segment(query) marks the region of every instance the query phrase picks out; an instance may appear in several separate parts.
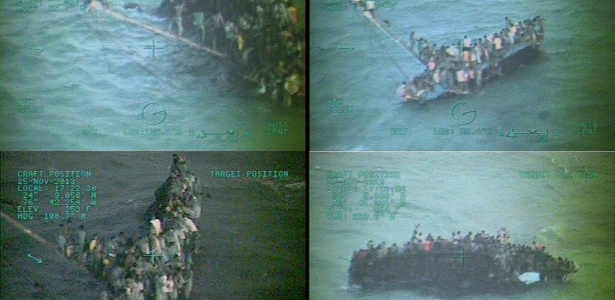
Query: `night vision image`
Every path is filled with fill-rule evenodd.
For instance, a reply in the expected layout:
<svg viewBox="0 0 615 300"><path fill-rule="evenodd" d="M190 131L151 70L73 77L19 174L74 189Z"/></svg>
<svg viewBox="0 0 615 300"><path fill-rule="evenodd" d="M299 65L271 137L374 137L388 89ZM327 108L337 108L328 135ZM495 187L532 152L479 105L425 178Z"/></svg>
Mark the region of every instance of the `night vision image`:
<svg viewBox="0 0 615 300"><path fill-rule="evenodd" d="M1 287L0 298L5 299L305 299L306 293L305 153L300 152L1 152L1 158Z"/></svg>

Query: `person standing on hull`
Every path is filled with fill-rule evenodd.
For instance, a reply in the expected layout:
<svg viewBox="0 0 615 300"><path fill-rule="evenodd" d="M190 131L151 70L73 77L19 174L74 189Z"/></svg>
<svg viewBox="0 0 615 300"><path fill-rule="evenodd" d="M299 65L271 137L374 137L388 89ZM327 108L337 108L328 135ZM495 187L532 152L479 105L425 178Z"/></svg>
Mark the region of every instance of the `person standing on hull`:
<svg viewBox="0 0 615 300"><path fill-rule="evenodd" d="M446 90L450 89L449 88L448 83L448 73L447 69L443 67L439 67L439 71L440 83L442 87Z"/></svg>
<svg viewBox="0 0 615 300"><path fill-rule="evenodd" d="M413 30L410 34L409 43L409 49L414 52L414 48L417 41L416 38L415 33Z"/></svg>
<svg viewBox="0 0 615 300"><path fill-rule="evenodd" d="M94 269L95 268L96 260L96 249L99 243L98 234L94 234L94 235L91 241L89 242L88 247L88 251L87 253L89 266L93 268Z"/></svg>
<svg viewBox="0 0 615 300"><path fill-rule="evenodd" d="M476 79L476 87L479 88L482 86L482 69L480 66L480 65L475 67Z"/></svg>
<svg viewBox="0 0 615 300"><path fill-rule="evenodd" d="M432 80L433 84L432 88L435 88L435 86L439 86L441 83L441 69L443 68L435 68L432 74Z"/></svg>
<svg viewBox="0 0 615 300"><path fill-rule="evenodd" d="M193 18L193 23L199 31L199 45L202 46L204 45L205 33L205 17L203 12L196 12L192 14Z"/></svg>
<svg viewBox="0 0 615 300"><path fill-rule="evenodd" d="M86 232L84 228L84 225L79 225L79 229L76 233L77 241L77 253L78 263L81 264L84 262L84 253L86 242Z"/></svg>
<svg viewBox="0 0 615 300"><path fill-rule="evenodd" d="M364 10L370 13L372 17L374 17L375 5L375 1L366 1L366 2Z"/></svg>
<svg viewBox="0 0 615 300"><path fill-rule="evenodd" d="M458 89L459 89L461 93L467 93L468 89L468 78L467 69L463 68L464 69L460 69L457 71L457 75Z"/></svg>
<svg viewBox="0 0 615 300"><path fill-rule="evenodd" d="M468 38L467 35L465 35L463 41L465 49L466 48L471 48L472 46L472 39Z"/></svg>
<svg viewBox="0 0 615 300"><path fill-rule="evenodd" d="M211 28L212 30L212 47L214 51L218 51L217 46L218 37L221 30L223 29L224 25L224 18L221 12L211 16L205 21L205 27L207 28Z"/></svg>
<svg viewBox="0 0 615 300"><path fill-rule="evenodd" d="M155 299L158 300L167 300L168 298L168 290L166 285L167 281L167 275L166 275L162 272L160 272L156 279L155 285L156 295Z"/></svg>
<svg viewBox="0 0 615 300"><path fill-rule="evenodd" d="M187 177L187 172L186 161L178 155L177 154L173 154L173 163L171 167L170 176L177 177L179 177L179 179L183 179L186 175Z"/></svg>
<svg viewBox="0 0 615 300"><path fill-rule="evenodd" d="M165 286L168 292L167 299L170 300L178 300L178 293L176 284L176 280L174 275L168 275L167 279L166 284Z"/></svg>
<svg viewBox="0 0 615 300"><path fill-rule="evenodd" d="M399 86L397 90L397 94L401 97L403 101L407 101L409 97L407 89L406 82L402 82L401 86Z"/></svg>
<svg viewBox="0 0 615 300"><path fill-rule="evenodd" d="M484 49L482 38L479 38L477 43L475 43L475 52L478 64L481 65L484 59L485 52Z"/></svg>
<svg viewBox="0 0 615 300"><path fill-rule="evenodd" d="M513 21L506 16L505 19L505 28L509 28L513 26L514 26L514 25Z"/></svg>
<svg viewBox="0 0 615 300"><path fill-rule="evenodd" d="M230 21L226 21L223 27L224 29L224 36L226 40L226 47L227 45L226 53L231 53L231 54L235 52L235 48L236 49L240 48L237 46L236 48L237 42L237 40L238 30L234 23Z"/></svg>
<svg viewBox="0 0 615 300"><path fill-rule="evenodd" d="M494 53L496 54L496 58L498 58L499 59L501 52L503 48L503 42L501 37L496 33L494 33L493 41Z"/></svg>
<svg viewBox="0 0 615 300"><path fill-rule="evenodd" d="M179 4L179 0L174 0L178 2L173 6L173 16L169 31L172 31L175 26L177 37L181 37L183 33L182 16L184 10L185 4L183 1ZM171 0L171 4L175 1Z"/></svg>
<svg viewBox="0 0 615 300"><path fill-rule="evenodd" d="M486 36L488 35L484 35L483 47L485 59L486 61L490 61L492 54L491 56L493 46L492 41Z"/></svg>
<svg viewBox="0 0 615 300"><path fill-rule="evenodd" d="M59 235L57 237L57 241L59 249L59 252L63 254L64 255L67 241L65 235L66 230L63 224L60 224L61 231Z"/></svg>
<svg viewBox="0 0 615 300"><path fill-rule="evenodd" d="M183 278L184 282L181 288L178 292L179 292L179 299L184 300L188 300L192 290L193 284L193 272L191 268L183 268L181 272L182 272L181 277Z"/></svg>
<svg viewBox="0 0 615 300"><path fill-rule="evenodd" d="M534 30L536 33L537 40L540 45L544 39L544 35L545 19L539 16L536 16L533 20L534 23L536 27Z"/></svg>

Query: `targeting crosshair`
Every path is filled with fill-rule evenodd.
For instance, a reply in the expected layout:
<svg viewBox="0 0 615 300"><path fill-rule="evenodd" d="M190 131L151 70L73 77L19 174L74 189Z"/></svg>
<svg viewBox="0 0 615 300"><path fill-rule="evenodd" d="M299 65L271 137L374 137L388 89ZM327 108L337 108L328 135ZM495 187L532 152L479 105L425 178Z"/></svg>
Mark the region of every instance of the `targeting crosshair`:
<svg viewBox="0 0 615 300"><path fill-rule="evenodd" d="M467 125L474 121L476 117L476 109L470 103L463 101L464 102L459 102L454 105L451 110L451 115L452 117L458 125Z"/></svg>
<svg viewBox="0 0 615 300"><path fill-rule="evenodd" d="M161 104L157 103L149 103L142 108L141 114L142 118L147 124L152 125L157 125L162 123L166 118L166 113L167 115L165 108Z"/></svg>

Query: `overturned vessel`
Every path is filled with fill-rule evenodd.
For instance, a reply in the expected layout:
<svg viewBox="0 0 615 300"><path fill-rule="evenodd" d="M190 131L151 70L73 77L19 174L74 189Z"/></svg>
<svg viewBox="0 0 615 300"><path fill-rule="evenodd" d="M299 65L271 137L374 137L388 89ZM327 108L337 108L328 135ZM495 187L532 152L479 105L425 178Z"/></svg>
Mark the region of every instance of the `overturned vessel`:
<svg viewBox="0 0 615 300"><path fill-rule="evenodd" d="M478 233L472 237L471 231L464 238L459 231L450 241L439 237L435 239L429 234L423 242L415 230L412 239L401 247L394 244L388 247L383 243L375 247L370 240L366 248L354 252L349 270L349 285L366 289L383 288L398 288L415 290L435 295L447 297L481 293L504 293L522 289L530 285L549 282L563 282L568 280L569 275L578 271L578 266L571 260L552 256L539 245L527 246L508 243L508 234L493 236L484 233Z"/></svg>

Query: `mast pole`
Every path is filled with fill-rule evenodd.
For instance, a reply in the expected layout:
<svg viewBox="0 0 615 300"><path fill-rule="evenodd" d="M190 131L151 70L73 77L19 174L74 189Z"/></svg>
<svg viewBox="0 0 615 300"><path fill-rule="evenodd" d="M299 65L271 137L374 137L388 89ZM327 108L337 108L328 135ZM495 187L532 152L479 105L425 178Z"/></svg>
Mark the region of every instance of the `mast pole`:
<svg viewBox="0 0 615 300"><path fill-rule="evenodd" d="M363 15L369 20L377 27L387 34L387 35L393 39L396 43L407 51L422 64L426 66L427 66L426 63L421 60L420 59L416 53L409 47L403 44L400 39L395 36L392 32L383 26L382 22L381 22L375 18L375 17L372 13L368 11L364 11Z"/></svg>

